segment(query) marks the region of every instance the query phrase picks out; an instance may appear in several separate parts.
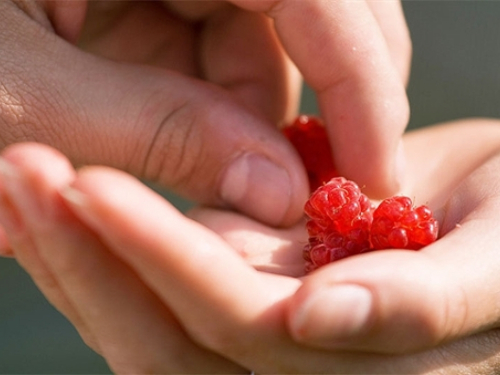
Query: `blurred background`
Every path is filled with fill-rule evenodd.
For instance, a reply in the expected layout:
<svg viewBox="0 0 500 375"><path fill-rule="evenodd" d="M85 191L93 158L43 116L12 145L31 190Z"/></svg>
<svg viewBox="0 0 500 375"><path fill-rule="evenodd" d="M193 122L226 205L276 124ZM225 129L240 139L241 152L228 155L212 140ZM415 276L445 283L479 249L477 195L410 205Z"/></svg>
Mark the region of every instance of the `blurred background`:
<svg viewBox="0 0 500 375"><path fill-rule="evenodd" d="M413 60L411 80L408 89L412 113L409 128L415 128L463 117L500 117L500 21L500 1L403 1L404 7L413 42ZM72 326L54 309L48 304L29 278L14 260L0 258L0 374L55 374L59 373L84 374L110 373L109 369L101 358L85 346ZM305 86L301 113L317 113L314 94ZM168 199L174 200L181 208L187 203L167 194Z"/></svg>

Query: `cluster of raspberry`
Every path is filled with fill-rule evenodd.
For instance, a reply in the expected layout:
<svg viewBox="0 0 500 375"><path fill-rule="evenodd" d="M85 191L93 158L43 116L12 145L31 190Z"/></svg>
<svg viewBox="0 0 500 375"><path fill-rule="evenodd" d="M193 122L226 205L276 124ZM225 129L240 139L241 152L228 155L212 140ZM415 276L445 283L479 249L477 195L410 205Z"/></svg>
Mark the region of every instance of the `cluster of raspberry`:
<svg viewBox="0 0 500 375"><path fill-rule="evenodd" d="M305 205L304 211L308 218L306 225L309 237L303 251L306 272L310 272L328 263L351 256L371 251L387 249L403 249L418 250L435 241L438 235L438 224L430 209L425 205L414 207L411 199L404 196L396 196L385 199L376 207L354 182L339 176L335 168L326 130L318 117L302 115L281 130L295 147L302 159L308 173L310 185L313 192Z"/></svg>

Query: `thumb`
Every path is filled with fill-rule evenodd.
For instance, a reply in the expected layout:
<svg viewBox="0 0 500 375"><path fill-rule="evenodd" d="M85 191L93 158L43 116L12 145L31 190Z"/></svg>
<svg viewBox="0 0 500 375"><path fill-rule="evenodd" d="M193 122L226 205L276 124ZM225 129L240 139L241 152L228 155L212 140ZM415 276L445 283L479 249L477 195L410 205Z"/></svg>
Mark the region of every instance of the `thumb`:
<svg viewBox="0 0 500 375"><path fill-rule="evenodd" d="M299 342L322 348L370 351L385 353L401 353L434 346L449 336L448 325L450 316L461 318L448 309L454 297L447 289L457 290L431 259L419 253L408 251L391 250L387 251L370 253L363 256L355 257L324 267L305 279L304 283L295 296L289 307L288 321L291 334Z"/></svg>
<svg viewBox="0 0 500 375"><path fill-rule="evenodd" d="M264 120L251 113L221 88L162 69L123 64L98 58L83 52L52 34L33 22L27 22L18 12L13 14L9 22L26 25L21 34L6 39L2 47L9 50L8 54L0 54L0 71L2 78L0 108L0 137L5 145L21 141L35 141L48 144L62 151L76 164L104 164L125 170L139 177L157 182L188 198L207 204L231 207L272 225L288 225L301 217L302 205L308 193L306 175L295 152L277 130Z"/></svg>
<svg viewBox="0 0 500 375"><path fill-rule="evenodd" d="M498 198L482 199L463 220L457 219L472 201L462 194L458 194L453 198L446 220L461 223L433 244L418 252L397 250L390 250L370 253L327 266L308 277L290 305L288 317L290 330L296 340L318 347L344 349L365 350L389 353L406 352L434 347L449 341L498 327L500 322L498 290L500 262L498 256Z"/></svg>

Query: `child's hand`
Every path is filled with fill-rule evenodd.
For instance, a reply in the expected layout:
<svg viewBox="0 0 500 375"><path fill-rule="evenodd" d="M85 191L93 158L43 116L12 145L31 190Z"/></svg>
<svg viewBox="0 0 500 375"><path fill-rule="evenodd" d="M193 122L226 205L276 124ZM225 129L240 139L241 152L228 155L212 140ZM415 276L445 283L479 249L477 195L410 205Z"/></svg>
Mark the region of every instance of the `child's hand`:
<svg viewBox="0 0 500 375"><path fill-rule="evenodd" d="M301 287L292 299L288 323L293 336L300 342L323 348L388 353L402 353L431 348L446 351L446 343L497 327L500 321L495 294L500 281L496 253L500 218L497 207L500 202L500 155L500 128L498 122L485 120L467 120L417 131L405 135L405 146L408 152L408 184L401 193L413 197L420 203L429 203L436 211L441 223L440 240L420 251L380 251L350 258L324 267L304 279ZM221 235L256 269L291 276L303 275L304 261L301 257L302 248L308 239L302 222L290 230L275 230L234 213L208 209L196 209L191 212L191 216ZM341 291L356 289L359 296L365 298L365 302L350 300Z"/></svg>
<svg viewBox="0 0 500 375"><path fill-rule="evenodd" d="M500 338L494 329L498 316L490 291L497 285L496 231L486 228L495 223L495 217L465 220L461 228L447 233L447 222L469 215L496 214L487 207L482 207L475 198L490 195L487 202L495 202L495 174L483 174L497 164L497 159L485 160L495 152L500 144L498 131L489 124L478 122L422 131L408 137L408 151L421 150L420 144L432 145L434 140L444 148L411 159L410 169L417 177L413 191L432 205L444 203L443 198L453 185L463 181L442 217L446 234L435 244L419 252L391 251L368 254L327 266L306 278L300 279L300 247L294 243L304 235L303 230L277 231L232 214L205 213L204 224L213 223L224 239L243 252L260 270L253 269L227 242L204 227L184 217L160 197L129 176L108 168L90 167L75 173L60 155L36 145L18 145L4 153L2 184L2 224L7 228L16 256L48 297L77 327L90 345L104 356L115 372L236 372L251 369L257 372L354 373L457 373L462 370L494 374L498 362L497 349ZM380 325L376 331L351 331L353 318L364 318L362 304L332 303L319 294L338 281L351 283L336 298L362 291L359 285L370 285L377 308L367 311ZM445 314L444 307L465 306L469 308L464 315ZM320 297L319 305L309 304L309 311L303 309L306 298ZM480 237L481 254L470 252L470 245ZM462 159L448 159L455 154L452 143L460 148ZM426 349L416 354L407 353L417 347ZM339 343L338 334L352 334ZM433 176L441 176L439 182L428 182ZM335 317L344 319L344 325L338 326ZM439 324L444 316L449 325ZM461 135L451 143L453 134ZM461 208L458 215L452 208Z"/></svg>

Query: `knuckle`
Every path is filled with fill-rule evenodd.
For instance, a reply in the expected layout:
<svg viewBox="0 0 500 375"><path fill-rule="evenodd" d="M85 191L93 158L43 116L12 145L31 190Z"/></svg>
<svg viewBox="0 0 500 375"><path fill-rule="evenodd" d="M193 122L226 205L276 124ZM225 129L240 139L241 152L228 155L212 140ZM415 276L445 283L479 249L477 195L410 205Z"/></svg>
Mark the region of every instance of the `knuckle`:
<svg viewBox="0 0 500 375"><path fill-rule="evenodd" d="M206 106L196 103L185 101L170 109L158 122L157 128L152 134L148 147L144 152L141 163L138 167L142 176L147 179L174 188L188 185L196 172L205 162L204 152L206 148L203 142L203 123L206 116ZM143 123L144 119L139 119L138 124Z"/></svg>

